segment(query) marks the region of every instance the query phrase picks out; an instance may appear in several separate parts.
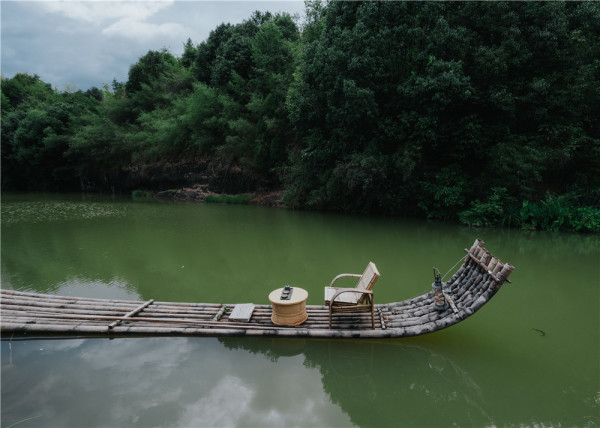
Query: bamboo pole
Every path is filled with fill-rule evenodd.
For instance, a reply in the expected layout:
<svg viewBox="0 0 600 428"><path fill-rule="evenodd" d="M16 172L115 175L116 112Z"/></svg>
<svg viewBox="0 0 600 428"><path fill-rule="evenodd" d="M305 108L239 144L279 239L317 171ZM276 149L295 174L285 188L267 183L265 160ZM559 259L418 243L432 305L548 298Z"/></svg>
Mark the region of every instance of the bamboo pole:
<svg viewBox="0 0 600 428"><path fill-rule="evenodd" d="M131 305L129 306L135 307L144 302L133 300L101 299L101 298L76 297L35 293L12 290L0 289L0 297L4 298L8 298L12 296L17 296L23 298L32 298L36 301L43 299L57 303L64 303L64 301L70 301L92 305L96 303L113 305L118 304ZM221 306L221 304L215 303L207 303L165 302L155 301L154 304L158 306L169 306L178 307L183 306L196 307L217 308Z"/></svg>
<svg viewBox="0 0 600 428"><path fill-rule="evenodd" d="M24 306L28 305L34 307L53 308L67 310L82 310L86 311L93 310L99 310L112 311L119 310L121 311L134 309L139 306L139 303L128 305L102 304L104 305L92 304L81 304L80 302L64 303L59 303L50 301L46 301L42 299L21 299L12 297L2 299L3 305L13 305L18 304ZM174 307L170 308L160 305L153 305L152 310L157 312L172 313L180 313L184 309L191 313L196 313L200 312L211 313L215 313L215 308L211 306L203 306L197 305L191 306L182 306L178 309Z"/></svg>
<svg viewBox="0 0 600 428"><path fill-rule="evenodd" d="M86 310L76 309L69 310L68 308L59 308L37 307L30 305L6 305L2 303L3 310L27 310L32 312L45 313L75 313L88 314L92 312L108 315L122 315L124 311L122 310L105 310L95 309L97 310L90 309Z"/></svg>
<svg viewBox="0 0 600 428"><path fill-rule="evenodd" d="M3 315L5 319L9 317L18 316L35 316L40 318L94 320L126 320L130 322L137 321L143 321L159 323L163 321L196 322L198 324L212 319L206 316L202 317L187 316L182 314L178 316L174 315L164 315L158 316L144 312L146 313L143 317L127 318L120 314L106 315L100 313L90 314L68 314L60 312L32 312L25 307L20 309L3 309ZM369 322L370 316L365 313L363 314L336 314L336 318L344 322L354 323ZM326 322L328 319L328 314L324 313L320 315L314 315L308 319L308 323ZM253 318L251 322L271 324L270 317L267 315Z"/></svg>
<svg viewBox="0 0 600 428"><path fill-rule="evenodd" d="M35 310L28 306L24 306L10 305L12 306L2 307L3 313L7 314L13 311L20 312L35 313L41 315L65 316L90 315L91 311L84 311L78 310L66 311L62 309L49 308L35 309ZM158 313L152 310L152 308L147 308L144 312L146 318L159 319L184 316L190 319L207 319L212 318L212 313L189 313L185 312L177 313ZM95 311L93 316L102 316L106 319L115 318L119 319L123 318L122 313L115 311ZM359 313L341 313L336 316L343 319L352 319L367 318L369 314ZM310 316L310 319L324 319L328 318L328 312L324 310L322 311L313 311ZM258 320L266 319L270 319L270 312L264 312L252 318Z"/></svg>
<svg viewBox="0 0 600 428"><path fill-rule="evenodd" d="M38 316L27 314L11 314L7 322L14 322L18 321L28 324L36 324L51 323L57 325L79 325L83 324L90 325L94 324L105 325L107 320L118 320L122 321L122 318L89 315L53 317L54 316ZM157 319L141 317L136 317L126 321L131 325L132 323L139 324L150 324L154 325L169 324L182 324L200 326L200 325L213 326L221 326L225 323L211 320L199 320L180 318ZM358 327L371 328L371 319L363 319L359 320L338 322L336 328L343 328ZM229 322L228 325L236 325L242 328L272 328L274 324L265 322L237 323ZM307 322L306 327L322 326L327 327L327 320L313 320L311 323Z"/></svg>
<svg viewBox="0 0 600 428"><path fill-rule="evenodd" d="M132 311L125 315L122 319L118 320L115 321L108 326L109 329L113 329L116 326L120 325L123 320L123 319L133 317L134 316L139 313L154 302L153 298Z"/></svg>
<svg viewBox="0 0 600 428"><path fill-rule="evenodd" d="M48 294L28 292L13 290L2 289L1 294L3 298L7 296L31 297L37 299L42 298L50 300L62 300L60 301L68 300L85 301L105 303L118 304L131 304L135 305L140 303L140 301L132 300L103 299L101 298L77 297Z"/></svg>
<svg viewBox="0 0 600 428"><path fill-rule="evenodd" d="M121 327L138 328L142 325L146 328L170 328L173 333L190 328L222 328L226 325L227 328L247 330L270 330L274 329L281 330L297 330L297 327L285 327L273 325L262 325L251 323L234 323L232 322L225 324L221 322L210 321L206 321L202 323L191 323L184 320L177 320L172 322L181 326L170 326L169 323L154 323L151 325L141 323L136 319L136 324ZM11 319L11 323L20 325L29 330L42 331L46 331L49 325L55 326L47 331L57 331L62 329L64 331L73 331L76 329L87 328L96 326L102 328L106 333L107 329L104 323L80 323L68 322L65 320L43 319L34 319L26 317L22 318L21 317ZM369 319L368 322L349 324L340 324L335 326L334 330L353 329L357 330L366 329L373 329ZM328 323L311 324L310 328L319 328L328 329ZM39 329L35 327L39 325ZM116 331L113 327L112 331Z"/></svg>
<svg viewBox="0 0 600 428"><path fill-rule="evenodd" d="M227 309L227 307L226 305L222 305L222 306L219 310L214 316L213 320L215 321L219 321L220 320Z"/></svg>

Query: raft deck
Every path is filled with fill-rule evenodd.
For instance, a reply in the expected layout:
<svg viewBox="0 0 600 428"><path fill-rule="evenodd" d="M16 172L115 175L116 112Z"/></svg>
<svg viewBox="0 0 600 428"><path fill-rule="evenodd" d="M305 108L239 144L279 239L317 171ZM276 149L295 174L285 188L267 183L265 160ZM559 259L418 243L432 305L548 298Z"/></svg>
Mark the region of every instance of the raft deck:
<svg viewBox="0 0 600 428"><path fill-rule="evenodd" d="M248 322L230 321L229 316L237 304L183 303L147 301L113 300L52 295L0 289L1 330L3 334L95 335L206 336L252 336L369 338L378 337L405 337L419 335L443 329L462 321L477 311L495 295L514 268L508 264L503 264L483 247L483 242L477 239L466 255L463 265L445 284L441 293L448 304L446 309L437 310L435 300L440 298L440 293L433 290L405 301L375 305L375 329L371 328L371 313L337 313L333 315L333 327L329 329L329 308L324 305L306 305L308 318L302 325L290 327L274 325L271 320L272 310L270 305L256 305Z"/></svg>

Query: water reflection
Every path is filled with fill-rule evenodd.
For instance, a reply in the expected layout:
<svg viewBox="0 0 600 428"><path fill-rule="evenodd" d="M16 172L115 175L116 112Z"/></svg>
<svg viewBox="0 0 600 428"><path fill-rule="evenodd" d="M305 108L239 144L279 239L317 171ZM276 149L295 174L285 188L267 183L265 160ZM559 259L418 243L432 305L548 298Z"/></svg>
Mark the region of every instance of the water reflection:
<svg viewBox="0 0 600 428"><path fill-rule="evenodd" d="M483 391L469 373L447 357L421 346L363 341L338 341L294 339L183 339L94 339L19 341L3 342L2 392L3 418L8 423L34 414L40 416L29 422L31 426L241 426L394 426L396 421L405 426L438 426L441 422L464 424L493 423L487 414Z"/></svg>
<svg viewBox="0 0 600 428"><path fill-rule="evenodd" d="M547 370L525 360L515 363L507 353L492 356L497 350L467 342L461 354L455 354L448 342L439 335L434 341L400 340L347 340L219 338L146 338L23 340L5 338L2 342L2 417L5 425L35 416L23 426L60 427L96 426L178 426L380 426L530 426L591 426L598 421L598 391L579 388L569 374L554 373L555 379L539 389L541 379L548 376ZM454 335L449 341L468 339Z"/></svg>
<svg viewBox="0 0 600 428"><path fill-rule="evenodd" d="M393 426L393 417L403 426L441 426L473 424L492 425L494 420L487 412L487 404L482 389L466 370L444 355L422 346L406 344L399 341L345 341L289 339L241 340L233 338L220 338L228 349L244 349L253 354L263 354L272 361L298 354L304 358L303 365L320 371L324 391L328 394L330 401L340 407L349 417L352 423L358 426Z"/></svg>
<svg viewBox="0 0 600 428"><path fill-rule="evenodd" d="M291 358L302 358L304 366L319 371L323 389L332 403L340 407L355 426L409 426L414 427L462 426L594 426L600 421L598 384L576 387L567 396L560 385L573 385L578 382L569 374L554 373L538 366L546 357L537 355L530 360L513 358L502 348L489 349L489 344L482 347L462 341L475 339L458 335L448 338L452 343L446 342L439 333L434 340L343 340L285 339L249 339L223 338L219 339L229 350L243 349L253 355L263 355L271 361L280 363ZM461 348L457 355L453 350L454 344ZM597 377L597 371L592 370L589 374Z"/></svg>
<svg viewBox="0 0 600 428"><path fill-rule="evenodd" d="M261 355L250 356L246 351L228 351L215 339L130 339L44 340L2 342L2 407L3 423L10 424L33 415L39 417L28 422L29 426L53 426L68 427L91 426L176 426L180 427L273 426L349 426L349 420L338 407L331 404L322 389L318 372L302 365L300 356L277 364Z"/></svg>

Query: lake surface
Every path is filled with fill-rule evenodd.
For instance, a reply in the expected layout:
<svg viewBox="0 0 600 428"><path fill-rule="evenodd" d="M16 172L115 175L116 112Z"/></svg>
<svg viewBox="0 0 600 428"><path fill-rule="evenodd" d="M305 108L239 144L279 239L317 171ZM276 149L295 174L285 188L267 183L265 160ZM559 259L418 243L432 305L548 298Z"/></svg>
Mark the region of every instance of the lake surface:
<svg viewBox="0 0 600 428"><path fill-rule="evenodd" d="M3 337L1 344L1 426L38 427L353 426L479 426L598 426L600 422L600 236L513 230L481 229L403 219L355 217L248 206L164 203L98 196L40 195L2 195L1 276L3 288L64 295L141 300L268 303L268 292L289 283L309 290L308 304L322 304L323 288L338 273L361 273L369 261L375 262L382 275L375 288L376 303L403 300L430 290L433 265L445 273L460 259L478 236L493 254L516 267L509 283L476 315L448 329L415 338L371 340L329 340L226 338L52 338L28 339Z"/></svg>

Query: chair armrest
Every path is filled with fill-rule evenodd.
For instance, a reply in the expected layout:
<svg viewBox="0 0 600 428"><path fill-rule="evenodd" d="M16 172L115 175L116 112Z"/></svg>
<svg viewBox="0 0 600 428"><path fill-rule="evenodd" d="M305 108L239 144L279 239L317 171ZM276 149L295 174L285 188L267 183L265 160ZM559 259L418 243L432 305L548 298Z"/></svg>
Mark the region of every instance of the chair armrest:
<svg viewBox="0 0 600 428"><path fill-rule="evenodd" d="M329 303L330 308L332 306L334 301L339 295L347 292L351 292L365 294L373 294L373 290L358 290L355 288L336 288L337 291L335 293L332 297Z"/></svg>
<svg viewBox="0 0 600 428"><path fill-rule="evenodd" d="M330 286L331 288L335 282L339 279L343 277L354 277L359 278L363 275L355 274L342 274L338 275L331 281Z"/></svg>

